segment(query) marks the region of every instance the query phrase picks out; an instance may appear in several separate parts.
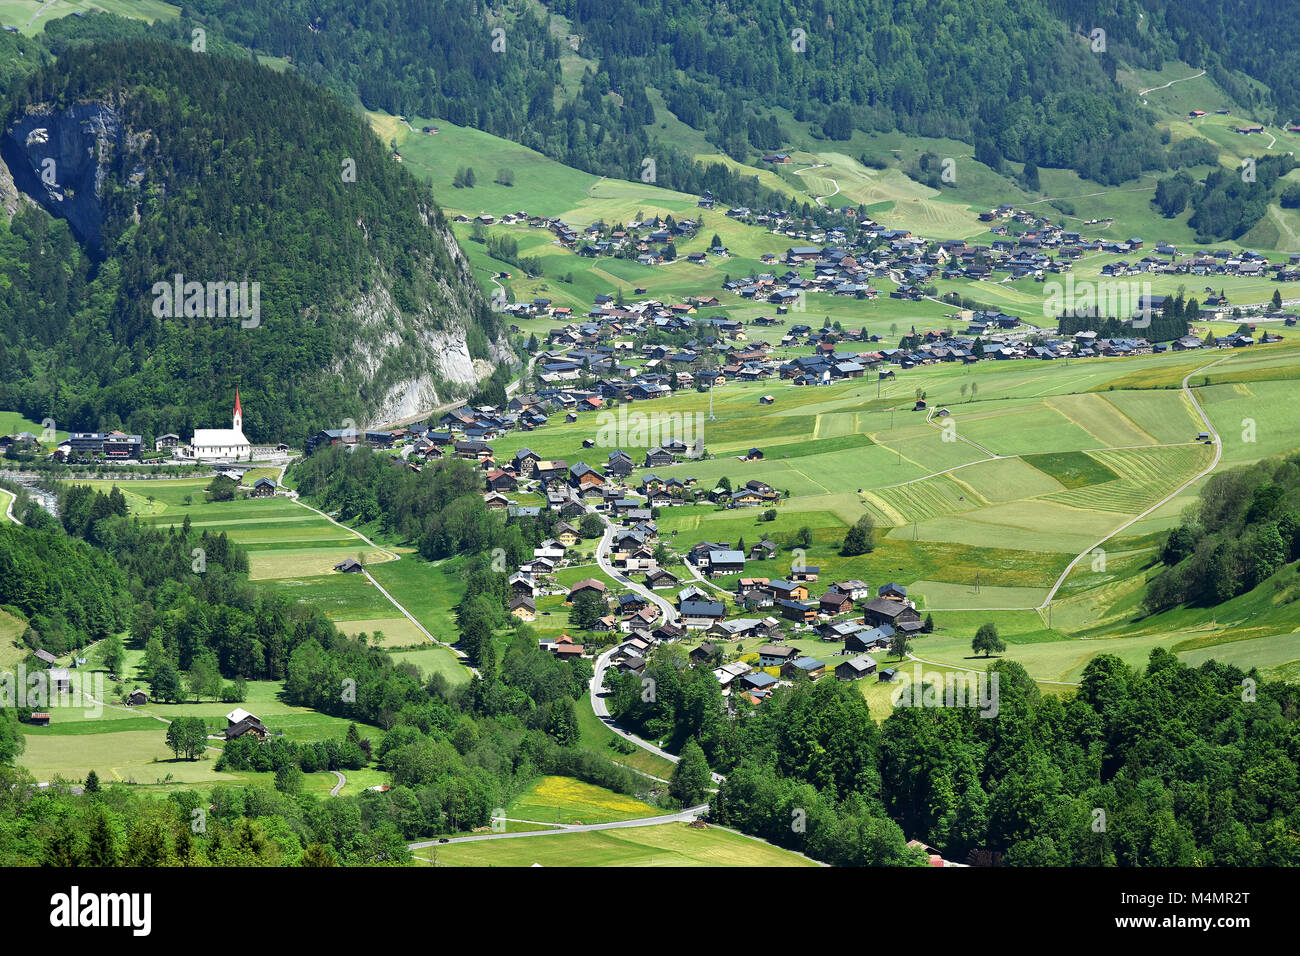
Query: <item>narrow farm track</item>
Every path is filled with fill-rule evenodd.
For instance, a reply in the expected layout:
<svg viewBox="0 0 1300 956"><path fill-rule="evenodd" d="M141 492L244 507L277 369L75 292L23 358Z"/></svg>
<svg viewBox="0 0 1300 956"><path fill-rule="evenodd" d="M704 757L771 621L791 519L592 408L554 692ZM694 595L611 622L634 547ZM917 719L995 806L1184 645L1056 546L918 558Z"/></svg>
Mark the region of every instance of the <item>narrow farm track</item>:
<svg viewBox="0 0 1300 956"><path fill-rule="evenodd" d="M290 500L320 516L339 528L356 536L372 548L388 556L388 560L396 561L400 559L399 555L382 547L360 532L339 522L323 512L303 502L296 492L290 492Z"/></svg>
<svg viewBox="0 0 1300 956"><path fill-rule="evenodd" d="M560 826L554 829L508 833L491 833L446 839L447 844L478 842L494 840L552 836L559 834L646 827L681 822L691 822L708 810L708 804L700 804L677 813L599 824ZM442 844L442 840L430 840L407 844L411 851L436 847ZM546 824L553 827L558 825Z"/></svg>
<svg viewBox="0 0 1300 956"><path fill-rule="evenodd" d="M478 670L467 663L468 658L462 651L436 638L399 602L371 575L369 571L363 568L362 572L374 587L424 635L433 644L444 647L452 651L463 666L476 676L480 676Z"/></svg>
<svg viewBox="0 0 1300 956"><path fill-rule="evenodd" d="M1202 420L1212 440L1214 451L1213 460L1208 466L1193 477L1180 485L1172 492L1139 514L1129 519L1074 558L1056 581L1037 610L1041 611L1047 608L1069 575L1079 563L1096 549L1138 521L1148 516L1213 471L1222 459L1222 441L1212 422L1188 385L1192 376L1200 374L1226 360L1226 356L1186 374L1180 385Z"/></svg>
<svg viewBox="0 0 1300 956"><path fill-rule="evenodd" d="M433 644L450 649L461 664L475 676L479 676L478 670L467 663L467 655L451 645L436 638L388 591L363 567L362 572L367 579L385 598ZM342 524L324 513L302 501L296 492L289 491L290 500L324 518L340 528L356 536L373 548L389 556L389 560L394 561L400 560L401 556L379 546L372 540L357 530ZM280 474L280 483L283 488L283 476L288 466L282 466Z"/></svg>
<svg viewBox="0 0 1300 956"><path fill-rule="evenodd" d="M1158 86L1138 91L1138 96L1144 96L1147 94L1161 89L1165 89L1177 83L1188 81L1205 75L1206 71L1202 70L1194 75L1173 80Z"/></svg>
<svg viewBox="0 0 1300 956"><path fill-rule="evenodd" d="M837 180L831 177L824 177L834 184L834 192L820 197L815 196L813 197L818 206L824 206L823 200L830 198L840 192L840 187ZM794 171L793 175L802 175L807 172L813 170L828 167L830 163L821 163L812 165L799 170Z"/></svg>
<svg viewBox="0 0 1300 956"><path fill-rule="evenodd" d="M345 776L342 772L336 771L331 771L337 779L337 782L330 791L330 796L334 797L338 796L341 790L346 784L347 781Z"/></svg>

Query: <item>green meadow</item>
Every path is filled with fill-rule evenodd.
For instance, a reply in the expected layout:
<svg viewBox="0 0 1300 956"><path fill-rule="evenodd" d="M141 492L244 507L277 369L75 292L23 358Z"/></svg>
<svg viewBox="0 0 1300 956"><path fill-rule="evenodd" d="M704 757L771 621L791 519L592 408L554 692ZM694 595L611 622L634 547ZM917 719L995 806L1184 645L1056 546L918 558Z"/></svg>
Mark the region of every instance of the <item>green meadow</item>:
<svg viewBox="0 0 1300 956"><path fill-rule="evenodd" d="M513 867L546 866L650 866L655 867L718 866L816 866L811 860L737 833L714 827L699 830L680 822L654 826L456 843L416 851L417 859L435 866Z"/></svg>

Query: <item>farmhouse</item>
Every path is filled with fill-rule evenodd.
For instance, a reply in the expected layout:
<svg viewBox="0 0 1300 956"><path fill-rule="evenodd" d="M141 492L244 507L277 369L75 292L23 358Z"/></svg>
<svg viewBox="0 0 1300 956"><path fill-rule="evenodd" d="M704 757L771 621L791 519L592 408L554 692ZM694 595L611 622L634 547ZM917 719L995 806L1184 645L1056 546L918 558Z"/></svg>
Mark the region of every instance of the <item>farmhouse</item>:
<svg viewBox="0 0 1300 956"><path fill-rule="evenodd" d="M859 679L875 672L877 668L877 663L870 655L862 654L848 661L843 662L836 666L834 671L837 679L845 681Z"/></svg>
<svg viewBox="0 0 1300 956"><path fill-rule="evenodd" d="M829 590L819 598L819 611L830 616L835 616L850 612L853 608L853 600L848 594L834 590Z"/></svg>
<svg viewBox="0 0 1300 956"><path fill-rule="evenodd" d="M877 597L863 606L865 623L877 627L887 624L896 626L905 621L919 621L919 615L915 608L900 601Z"/></svg>
<svg viewBox="0 0 1300 956"><path fill-rule="evenodd" d="M810 596L807 586L803 584L784 580L775 580L768 583L767 589L776 600L805 601Z"/></svg>
<svg viewBox="0 0 1300 956"><path fill-rule="evenodd" d="M825 675L825 663L809 656L802 656L786 664L782 669L782 674L792 676L798 673L804 673L810 680L814 681Z"/></svg>
<svg viewBox="0 0 1300 956"><path fill-rule="evenodd" d="M743 572L745 561L745 556L742 552L734 550L713 550L708 552L708 572L710 576L715 576Z"/></svg>
<svg viewBox="0 0 1300 956"><path fill-rule="evenodd" d="M844 650L851 653L864 651L877 650L888 646L895 633L894 627L890 625L884 625L869 629L864 629L844 636Z"/></svg>
<svg viewBox="0 0 1300 956"><path fill-rule="evenodd" d="M254 734L259 740L264 740L270 733L257 716L241 708L236 708L227 715L227 727L225 731L225 736L227 740L235 739L248 733Z"/></svg>
<svg viewBox="0 0 1300 956"><path fill-rule="evenodd" d="M569 593L566 603L571 603L578 596L583 593L591 593L603 599L606 593L606 585L600 581L593 578L587 578L573 585Z"/></svg>
<svg viewBox="0 0 1300 956"><path fill-rule="evenodd" d="M759 661L760 667L781 667L786 663L797 659L800 655L797 648L789 646L768 644L758 647Z"/></svg>
<svg viewBox="0 0 1300 956"><path fill-rule="evenodd" d="M277 489L276 483L271 479L262 477L255 482L250 493L250 497L274 497Z"/></svg>
<svg viewBox="0 0 1300 956"><path fill-rule="evenodd" d="M688 656L690 661L694 664L704 663L711 660L721 652L718 646L709 641L705 641L695 648L690 651Z"/></svg>
<svg viewBox="0 0 1300 956"><path fill-rule="evenodd" d="M722 620L725 615L725 604L720 601L688 600L681 603L680 610L683 625L689 630L698 630L707 628L716 621Z"/></svg>

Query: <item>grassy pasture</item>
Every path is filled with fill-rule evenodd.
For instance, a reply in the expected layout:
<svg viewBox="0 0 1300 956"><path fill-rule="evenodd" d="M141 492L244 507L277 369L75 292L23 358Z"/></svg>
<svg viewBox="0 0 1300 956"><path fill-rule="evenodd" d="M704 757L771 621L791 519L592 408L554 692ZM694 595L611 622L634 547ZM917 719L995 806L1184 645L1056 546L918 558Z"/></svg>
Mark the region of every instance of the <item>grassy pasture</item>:
<svg viewBox="0 0 1300 956"><path fill-rule="evenodd" d="M568 777L544 776L535 781L506 808L508 817L518 820L560 824L599 824L655 815L664 811L636 799Z"/></svg>
<svg viewBox="0 0 1300 956"><path fill-rule="evenodd" d="M537 862L544 866L706 866L710 867L727 866L812 866L817 865L800 856L739 834L718 828L696 829L685 823L671 823L655 826L451 844L417 852L417 858L441 866L494 866L527 867Z"/></svg>

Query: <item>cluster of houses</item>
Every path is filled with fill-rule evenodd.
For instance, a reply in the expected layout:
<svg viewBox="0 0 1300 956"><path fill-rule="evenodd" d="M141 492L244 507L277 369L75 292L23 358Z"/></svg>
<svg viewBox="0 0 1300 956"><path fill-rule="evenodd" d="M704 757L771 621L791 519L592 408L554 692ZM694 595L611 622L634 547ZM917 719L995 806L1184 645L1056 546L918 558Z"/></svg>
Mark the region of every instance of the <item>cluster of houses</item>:
<svg viewBox="0 0 1300 956"><path fill-rule="evenodd" d="M617 671L642 675L651 652L659 644L702 632L703 641L688 654L692 665L710 667L732 705L739 699L758 705L780 685L802 674L814 682L832 672L837 680L849 681L873 676L885 682L895 679L894 669L880 669L873 655L887 650L898 631L916 635L924 628L914 604L906 598L906 589L892 583L879 588L873 599L870 586L859 580L836 582L814 604L808 601L806 579L816 579L816 568L792 570L791 580L743 579L737 583L737 598L746 608L779 607L779 615L726 618L726 605L693 584L677 594L679 623L654 630L633 628L628 638L615 648L610 662ZM836 655L846 659L832 667L787 642L792 635L791 620L805 626L822 641L842 645ZM739 552L708 550L703 542L698 550L709 555L710 567L730 570L740 563ZM759 645L742 659L725 662L724 642L755 641Z"/></svg>
<svg viewBox="0 0 1300 956"><path fill-rule="evenodd" d="M531 216L525 211L521 210L499 217L485 213L473 218L461 215L454 220L461 223L475 222L481 225L525 225L531 228L548 230L555 236L554 242L584 257L615 256L633 258L646 266L674 260L673 242L694 238L700 226L698 219L688 218L678 221L655 216L643 221L634 221L612 227L603 222L596 222L580 229L569 225L558 217ZM715 246L714 255L727 255L726 248Z"/></svg>

